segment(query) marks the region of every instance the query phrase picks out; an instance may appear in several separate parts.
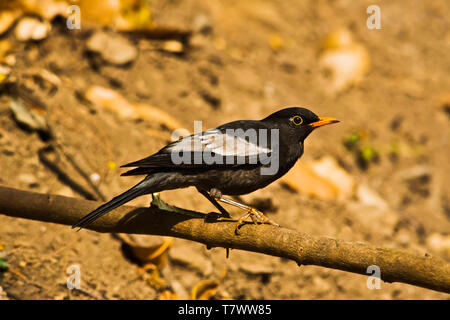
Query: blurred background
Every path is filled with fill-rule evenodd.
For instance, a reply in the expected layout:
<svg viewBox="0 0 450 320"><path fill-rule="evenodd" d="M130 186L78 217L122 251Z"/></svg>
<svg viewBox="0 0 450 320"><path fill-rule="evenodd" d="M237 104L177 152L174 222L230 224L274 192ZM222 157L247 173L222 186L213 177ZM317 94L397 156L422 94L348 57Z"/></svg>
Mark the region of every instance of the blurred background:
<svg viewBox="0 0 450 320"><path fill-rule="evenodd" d="M311 234L430 254L450 261L449 123L450 117L450 1L336 1L124 0L63 1L51 0L16 0L0 2L0 184L30 191L106 201L135 184L139 178L120 176L120 165L148 156L170 142L173 130L193 131L193 120L203 120L203 130L237 119L260 119L285 106L306 106L318 115L337 117L341 123L315 131L305 143L305 155L281 181L239 199L260 209L283 226ZM16 219L0 215L0 299L27 299L414 299L449 298L445 294L407 285L382 283L381 289L368 290L365 276L312 266L298 267L293 261L232 249L227 260L224 248L206 249L203 245L183 240L157 237L102 234L86 230L75 232L67 226ZM193 189L162 192L164 202L206 213L215 209ZM65 284L74 264L81 268L81 289L70 291ZM149 196L133 200L132 205L149 205ZM378 6L380 28L375 28L377 11L366 11L373 4ZM230 210L236 217L243 213Z"/></svg>

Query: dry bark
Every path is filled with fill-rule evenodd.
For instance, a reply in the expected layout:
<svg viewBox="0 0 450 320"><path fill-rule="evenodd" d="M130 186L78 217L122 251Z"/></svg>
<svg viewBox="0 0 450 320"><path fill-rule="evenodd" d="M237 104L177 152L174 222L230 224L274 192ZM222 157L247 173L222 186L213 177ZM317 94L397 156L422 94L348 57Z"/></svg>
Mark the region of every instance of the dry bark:
<svg viewBox="0 0 450 320"><path fill-rule="evenodd" d="M256 252L291 259L302 265L314 265L366 275L368 266L375 265L381 269L381 280L389 282L401 282L443 292L450 293L450 263L428 255L423 256L399 250L377 247L364 243L343 241L330 238L313 236L285 228L263 225L246 224L240 230L239 236L235 232L236 222L231 220L218 220L201 213L169 206L157 198L149 209L125 206L116 209L109 214L94 222L88 229L104 232L126 233L171 236L190 240L202 243L209 247L222 247ZM29 192L0 186L0 213L9 216L68 225L72 225L87 213L99 206L100 202Z"/></svg>

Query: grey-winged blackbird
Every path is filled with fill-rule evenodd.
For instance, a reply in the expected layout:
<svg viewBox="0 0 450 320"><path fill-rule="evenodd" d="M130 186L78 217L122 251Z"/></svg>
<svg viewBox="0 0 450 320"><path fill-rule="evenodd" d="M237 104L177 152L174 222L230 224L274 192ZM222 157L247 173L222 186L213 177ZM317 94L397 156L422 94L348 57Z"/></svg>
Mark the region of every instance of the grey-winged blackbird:
<svg viewBox="0 0 450 320"><path fill-rule="evenodd" d="M261 120L239 120L224 124L216 128L188 136L169 144L154 154L141 160L124 165L123 167L137 167L122 174L126 176L137 175L147 175L144 179L133 187L104 204L78 221L73 227L85 227L107 213L139 196L167 190L193 186L219 210L223 216L229 218L229 214L217 201L227 203L247 210L247 214L239 219L238 226L249 216L255 223L259 222L277 225L257 210L228 198L222 195L240 195L249 193L266 186L286 173L302 155L304 150L304 141L315 128L325 125L338 122L337 119L318 116L306 108L290 107L276 112Z"/></svg>

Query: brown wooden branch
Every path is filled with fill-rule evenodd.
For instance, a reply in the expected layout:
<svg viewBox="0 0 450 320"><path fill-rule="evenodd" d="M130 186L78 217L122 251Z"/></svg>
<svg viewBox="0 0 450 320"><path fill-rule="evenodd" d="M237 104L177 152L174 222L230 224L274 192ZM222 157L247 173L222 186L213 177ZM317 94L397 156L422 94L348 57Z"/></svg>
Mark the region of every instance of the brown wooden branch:
<svg viewBox="0 0 450 320"><path fill-rule="evenodd" d="M224 247L262 253L294 260L300 265L316 265L366 275L368 266L375 265L380 268L382 280L389 282L401 282L443 292L450 293L450 264L442 260L426 255L422 256L398 250L378 247L358 242L350 242L324 237L317 237L284 228L280 228L269 225L259 225L247 224L240 229L240 235L235 234L236 222L206 219L204 214L168 206L159 200L149 208L141 208L122 206L92 224L89 229L101 232L109 232L160 235L182 238L202 243L210 247ZM99 206L100 202L23 191L0 186L0 213L10 216L68 225L72 225L84 215Z"/></svg>

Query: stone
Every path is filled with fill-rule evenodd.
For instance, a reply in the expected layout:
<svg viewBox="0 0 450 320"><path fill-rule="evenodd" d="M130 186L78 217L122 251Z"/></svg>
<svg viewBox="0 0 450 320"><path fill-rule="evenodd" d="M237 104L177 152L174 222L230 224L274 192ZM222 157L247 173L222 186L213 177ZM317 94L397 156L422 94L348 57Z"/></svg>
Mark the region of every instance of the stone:
<svg viewBox="0 0 450 320"><path fill-rule="evenodd" d="M17 25L15 29L15 34L16 38L20 41L37 40L41 40L46 38L48 34L51 29L51 25L46 22L42 22L35 18L26 17L21 19Z"/></svg>
<svg viewBox="0 0 450 320"><path fill-rule="evenodd" d="M90 51L99 54L104 61L114 65L124 65L129 63L135 60L137 56L137 49L127 39L122 36L118 34L113 34L102 31L98 31L91 36L88 40L86 44L88 51Z"/></svg>

